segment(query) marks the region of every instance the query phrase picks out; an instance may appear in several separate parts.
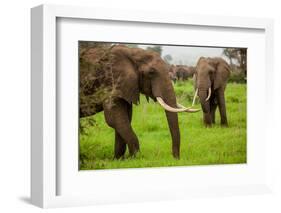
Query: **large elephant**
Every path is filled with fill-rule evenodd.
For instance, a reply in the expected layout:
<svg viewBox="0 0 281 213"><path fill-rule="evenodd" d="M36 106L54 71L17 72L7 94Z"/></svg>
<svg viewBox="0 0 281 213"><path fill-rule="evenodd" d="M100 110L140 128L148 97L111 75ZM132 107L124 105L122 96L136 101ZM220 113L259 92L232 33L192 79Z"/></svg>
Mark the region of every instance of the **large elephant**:
<svg viewBox="0 0 281 213"><path fill-rule="evenodd" d="M227 81L230 75L230 67L224 59L215 57L216 58L206 58L202 57L197 61L196 71L194 76L195 88L195 92L194 101L198 94L201 105L203 112L203 118L205 126L211 126L215 121L215 112L218 105L220 113L221 119L221 126L228 126L226 110L225 97L224 93L227 83Z"/></svg>
<svg viewBox="0 0 281 213"><path fill-rule="evenodd" d="M80 56L80 117L89 116L101 111L104 111L105 120L109 126L115 129L115 148L114 157L118 159L124 156L126 150L126 146L128 146L130 156L134 156L139 150L139 141L131 125L132 113L132 104L138 104L140 93L144 94L148 99L150 98L158 102L165 110L166 115L172 139L172 153L175 158L180 158L180 135L177 112L196 112L199 110L184 107L181 105L177 104L176 98L173 87L168 74L168 66L161 58L159 54L153 51L144 50L140 48L129 48L124 45L115 45L105 51L101 51L97 48L91 48L81 51Z"/></svg>

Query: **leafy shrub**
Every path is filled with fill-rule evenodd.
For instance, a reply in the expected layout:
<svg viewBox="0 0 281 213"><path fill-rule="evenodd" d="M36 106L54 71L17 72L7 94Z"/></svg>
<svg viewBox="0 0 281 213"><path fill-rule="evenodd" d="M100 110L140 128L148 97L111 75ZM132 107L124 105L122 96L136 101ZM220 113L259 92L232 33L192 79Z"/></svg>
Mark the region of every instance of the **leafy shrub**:
<svg viewBox="0 0 281 213"><path fill-rule="evenodd" d="M244 71L240 70L238 71L232 71L229 80L228 78L228 82L242 83L246 83L246 75Z"/></svg>

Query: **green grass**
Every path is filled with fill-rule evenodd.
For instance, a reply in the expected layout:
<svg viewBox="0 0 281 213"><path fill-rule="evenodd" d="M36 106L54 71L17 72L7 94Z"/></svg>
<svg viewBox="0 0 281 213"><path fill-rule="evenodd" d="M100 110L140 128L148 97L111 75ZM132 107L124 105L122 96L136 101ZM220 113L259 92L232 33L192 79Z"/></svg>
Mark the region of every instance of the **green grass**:
<svg viewBox="0 0 281 213"><path fill-rule="evenodd" d="M151 101L148 104L146 100L142 95L141 100L141 104L133 107L133 118L132 125L135 132L139 139L141 152L134 158L129 158L127 150L125 160L113 160L114 144L114 130L107 126L104 120L103 112L99 113L91 118L85 118L80 120L81 124L86 127L83 133L80 133L80 167L82 170L95 169L134 168L149 167L178 166L220 164L227 164L246 163L246 84L241 84L229 83L226 90L226 102L229 127L225 128L220 127L220 118L218 109L216 115L216 124L211 128L205 128L202 121L202 112L196 113L179 113L179 122L181 134L181 156L180 160L176 160L172 157L171 150L171 139L164 111L158 104ZM179 82L175 86L178 102L190 107L194 92L191 82ZM95 121L94 124L88 125L93 117ZM195 107L200 107L198 103Z"/></svg>

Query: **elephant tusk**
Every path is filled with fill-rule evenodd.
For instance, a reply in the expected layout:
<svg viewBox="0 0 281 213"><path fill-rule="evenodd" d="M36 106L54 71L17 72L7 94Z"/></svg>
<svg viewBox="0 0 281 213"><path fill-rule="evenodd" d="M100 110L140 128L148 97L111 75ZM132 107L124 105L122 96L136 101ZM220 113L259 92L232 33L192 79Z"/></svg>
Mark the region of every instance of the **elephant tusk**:
<svg viewBox="0 0 281 213"><path fill-rule="evenodd" d="M192 104L193 107L195 103L195 102L198 92L198 87L195 92Z"/></svg>
<svg viewBox="0 0 281 213"><path fill-rule="evenodd" d="M210 99L211 95L211 88L209 88L208 91L208 96L205 101L208 101Z"/></svg>
<svg viewBox="0 0 281 213"><path fill-rule="evenodd" d="M181 106L181 108L177 108L179 109L170 106L165 103L164 100L160 97L156 97L156 99L161 106L167 111L172 112L189 112L191 113L200 111L198 110L200 109L196 109L186 108L181 105L177 104L179 106Z"/></svg>
<svg viewBox="0 0 281 213"><path fill-rule="evenodd" d="M193 109L190 107L188 107L188 108L178 103L177 102L177 107L181 109L184 109L186 113L188 110L192 110L190 111L188 112L197 112L201 110L199 109Z"/></svg>
<svg viewBox="0 0 281 213"><path fill-rule="evenodd" d="M187 108L182 105L178 103L177 104L178 109L179 108L185 109Z"/></svg>

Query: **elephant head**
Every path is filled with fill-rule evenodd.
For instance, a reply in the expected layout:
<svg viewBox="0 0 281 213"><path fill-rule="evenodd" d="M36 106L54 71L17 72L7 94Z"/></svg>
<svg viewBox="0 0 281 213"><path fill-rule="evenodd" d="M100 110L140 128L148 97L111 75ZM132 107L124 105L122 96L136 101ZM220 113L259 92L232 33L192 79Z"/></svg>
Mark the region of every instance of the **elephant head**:
<svg viewBox="0 0 281 213"><path fill-rule="evenodd" d="M116 73L118 70L119 76L122 76L122 85L119 85L119 90L122 97L130 103L138 104L140 93L144 94L148 99L150 98L157 102L166 110L172 112L196 112L199 110L184 107L176 102L176 98L171 81L169 75L169 67L156 51L144 50L140 48L129 48L122 45L118 45L112 49L112 50L116 57L115 68ZM121 60L121 56L125 56L128 61ZM120 72L124 72L124 75L120 74ZM127 63L129 60L130 64ZM119 64L123 66L118 66ZM120 67L121 71L118 67Z"/></svg>
<svg viewBox="0 0 281 213"><path fill-rule="evenodd" d="M206 125L210 124L215 121L212 118L211 111L216 109L212 109L213 105L218 103L221 111L221 105L223 109L225 104L224 101L224 91L226 86L227 80L230 74L230 67L224 59L220 58L207 58L201 57L198 61L196 66L196 70L194 74L195 88L195 95L193 101L193 105L197 95L198 95L204 115L204 121Z"/></svg>
<svg viewBox="0 0 281 213"><path fill-rule="evenodd" d="M121 97L130 103L138 103L140 93L144 94L149 99L150 98L159 103L165 110L166 115L172 139L172 149L174 157L179 158L180 136L177 112L196 112L200 110L183 107L183 106L177 103L175 94L172 83L169 76L169 67L160 56L157 52L145 50L138 48L129 48L122 45L118 45L112 49L115 56L115 72L119 72L122 77L122 83L119 87L119 97Z"/></svg>

